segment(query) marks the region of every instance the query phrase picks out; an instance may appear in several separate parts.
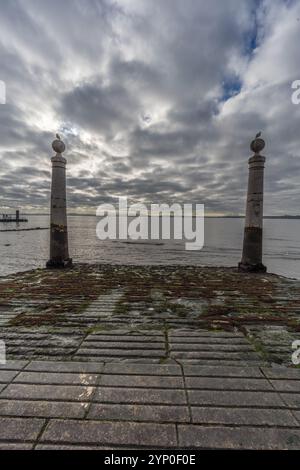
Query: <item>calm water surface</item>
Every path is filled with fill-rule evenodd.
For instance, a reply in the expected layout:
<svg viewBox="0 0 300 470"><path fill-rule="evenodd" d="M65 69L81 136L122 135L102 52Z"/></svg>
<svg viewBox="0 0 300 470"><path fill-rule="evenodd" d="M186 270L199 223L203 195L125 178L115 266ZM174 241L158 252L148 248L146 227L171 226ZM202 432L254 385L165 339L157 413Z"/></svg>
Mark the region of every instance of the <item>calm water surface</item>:
<svg viewBox="0 0 300 470"><path fill-rule="evenodd" d="M154 242L142 243L128 243L120 241L101 241L97 239L95 230L98 219L91 216L70 216L68 220L70 253L74 261L87 262L91 263L98 262L120 264L188 264L212 266L235 266L240 261L243 236L244 219L205 219L205 245L201 251L186 251L184 242L176 240L166 241L160 244ZM300 220L266 219L264 223L264 263L268 266L268 271L286 276L300 279ZM23 271L37 267L44 267L48 258L49 236L49 230L41 231L15 232L0 232L0 275L6 275L14 272ZM49 216L29 216L29 223L20 224L20 228L39 227L49 227ZM15 223L7 224L1 223L0 229L9 228L15 228Z"/></svg>

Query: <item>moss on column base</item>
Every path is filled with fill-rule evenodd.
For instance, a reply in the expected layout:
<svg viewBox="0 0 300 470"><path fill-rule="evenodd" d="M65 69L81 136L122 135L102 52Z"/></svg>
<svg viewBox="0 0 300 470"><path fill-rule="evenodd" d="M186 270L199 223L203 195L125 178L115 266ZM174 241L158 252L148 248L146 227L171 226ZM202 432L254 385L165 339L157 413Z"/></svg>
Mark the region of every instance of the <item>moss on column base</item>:
<svg viewBox="0 0 300 470"><path fill-rule="evenodd" d="M248 272L246 273L253 272L267 272L267 268L261 263L255 264L251 264L240 262L238 265L238 271L241 272Z"/></svg>
<svg viewBox="0 0 300 470"><path fill-rule="evenodd" d="M56 260L50 259L46 264L46 268L51 269L58 269L69 268L73 266L73 263L71 258L69 258L65 260Z"/></svg>

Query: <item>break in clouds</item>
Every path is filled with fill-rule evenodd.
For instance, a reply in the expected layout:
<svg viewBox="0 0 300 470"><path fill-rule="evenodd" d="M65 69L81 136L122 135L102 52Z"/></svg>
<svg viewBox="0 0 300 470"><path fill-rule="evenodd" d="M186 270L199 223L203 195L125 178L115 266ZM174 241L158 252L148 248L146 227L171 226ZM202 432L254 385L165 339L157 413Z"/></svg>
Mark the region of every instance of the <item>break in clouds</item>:
<svg viewBox="0 0 300 470"><path fill-rule="evenodd" d="M49 204L51 142L58 130L68 146L65 155L68 160L68 200L70 211L95 211L97 205L104 202L114 202L118 196L127 196L130 202L156 203L191 202L205 203L207 213L243 214L250 152L249 142L261 130L266 141L265 214L298 214L300 205L299 177L300 165L300 105L291 104L292 82L300 78L300 1L276 0L96 0L12 0L1 3L0 26L0 79L6 83L7 103L0 105L0 159L1 209L19 206L26 211L47 211Z"/></svg>

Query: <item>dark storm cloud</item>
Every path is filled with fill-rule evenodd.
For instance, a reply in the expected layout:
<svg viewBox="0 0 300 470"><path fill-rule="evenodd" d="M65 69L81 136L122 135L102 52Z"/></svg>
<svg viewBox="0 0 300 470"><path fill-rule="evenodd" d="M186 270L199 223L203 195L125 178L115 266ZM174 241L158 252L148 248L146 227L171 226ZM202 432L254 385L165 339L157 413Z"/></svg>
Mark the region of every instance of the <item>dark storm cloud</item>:
<svg viewBox="0 0 300 470"><path fill-rule="evenodd" d="M132 145L134 153L139 157L140 155L160 158L162 156L182 155L191 151L192 151L199 141L199 135L195 129L178 130L173 131L167 130L162 131L158 129L137 129L132 132L131 137Z"/></svg>
<svg viewBox="0 0 300 470"><path fill-rule="evenodd" d="M129 123L133 119L132 110L137 108L138 104L135 98L129 94L127 90L122 86L118 85L109 86L101 85L101 79L99 78L92 83L83 84L77 87L63 97L61 101L59 111L62 117L69 119L72 117L72 122L76 125L98 133L106 133L112 138L118 130L122 129L125 123Z"/></svg>
<svg viewBox="0 0 300 470"><path fill-rule="evenodd" d="M299 78L300 53L298 48L300 3L271 0L184 1L180 0L64 0L15 0L1 4L0 30L1 80L5 81L7 88L7 105L0 105L0 205L13 207L21 203L29 209L48 209L49 201L51 142L57 129L61 132L67 145L69 206L75 209L88 208L94 210L98 203L116 201L117 196L127 195L134 202L205 202L207 211L243 213L247 178L247 160L250 156L249 143L257 131L262 130L267 142L266 189L266 213L297 213L300 202L298 184L300 165L299 129L300 107L291 104L291 82Z"/></svg>
<svg viewBox="0 0 300 470"><path fill-rule="evenodd" d="M181 106L176 108L172 108L168 114L168 119L173 122L181 124L187 126L191 125L194 126L195 124L204 123L212 119L214 115L218 113L218 107L216 102L214 100L196 104L196 106L194 102L187 103L185 107Z"/></svg>

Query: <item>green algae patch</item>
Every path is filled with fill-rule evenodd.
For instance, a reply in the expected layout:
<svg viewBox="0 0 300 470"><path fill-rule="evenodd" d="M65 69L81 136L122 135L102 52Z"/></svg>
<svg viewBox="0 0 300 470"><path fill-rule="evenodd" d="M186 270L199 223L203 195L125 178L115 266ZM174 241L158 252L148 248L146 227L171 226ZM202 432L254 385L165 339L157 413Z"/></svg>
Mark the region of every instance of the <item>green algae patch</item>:
<svg viewBox="0 0 300 470"><path fill-rule="evenodd" d="M238 273L236 268L226 268L191 266L122 266L77 264L72 269L60 270L39 269L23 273L19 273L0 279L0 298L1 314L7 312L16 312L3 328L40 328L45 327L69 329L71 331L89 332L106 331L125 327L129 329L137 328L142 331L161 330L170 327L186 327L190 329L203 329L211 331L239 331L246 335L252 334L256 342L254 346L261 357L273 358L279 361L282 356L281 352L271 355L266 348L269 333L264 336L262 332L270 328L280 328L287 331L290 341L300 333L300 282L269 274ZM97 300L99 306L103 296L113 296L117 290L121 295L114 305L111 312L88 313L90 305ZM284 347L288 350L289 345L287 341ZM274 340L281 344L280 338Z"/></svg>

